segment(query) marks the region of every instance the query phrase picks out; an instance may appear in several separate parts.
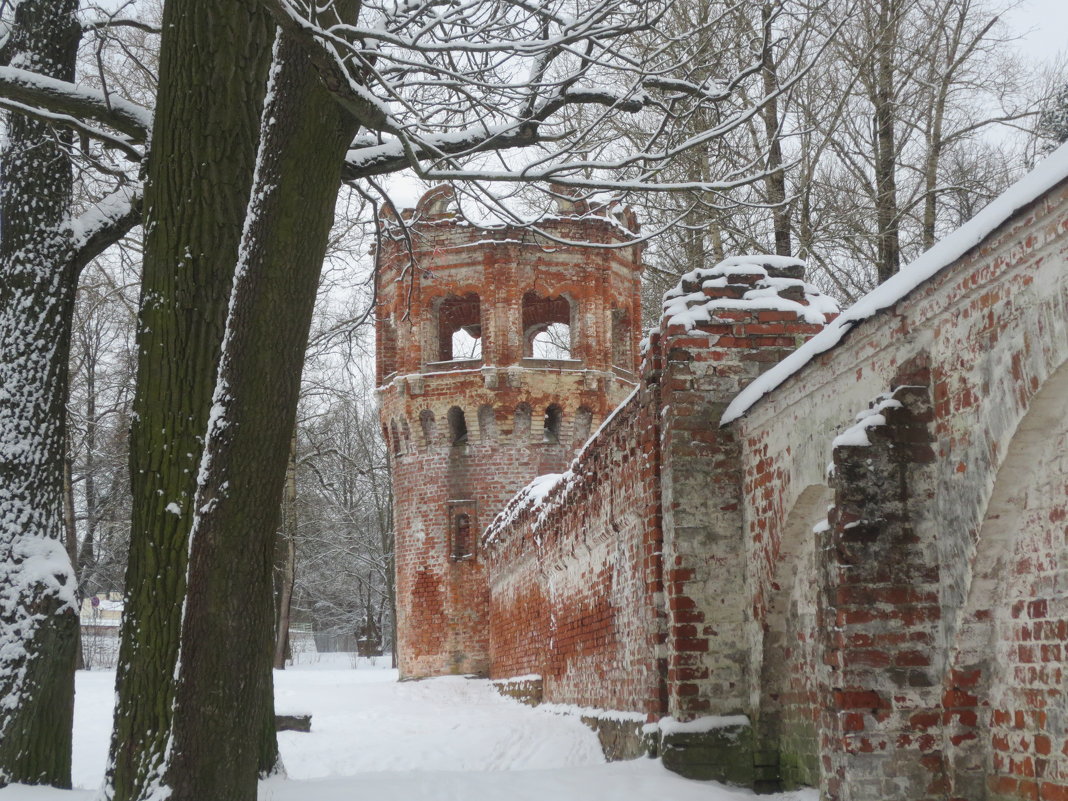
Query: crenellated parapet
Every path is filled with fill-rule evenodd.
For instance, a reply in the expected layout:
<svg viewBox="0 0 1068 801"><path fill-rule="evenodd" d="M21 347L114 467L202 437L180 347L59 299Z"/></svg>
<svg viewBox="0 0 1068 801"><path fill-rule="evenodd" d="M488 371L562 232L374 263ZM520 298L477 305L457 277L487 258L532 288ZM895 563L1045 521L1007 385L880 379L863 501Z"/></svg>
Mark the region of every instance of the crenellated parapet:
<svg viewBox="0 0 1068 801"><path fill-rule="evenodd" d="M571 368L634 379L640 323L640 298L634 291L642 269L640 244L626 244L634 240L638 228L631 210L601 207L584 216L566 215L539 221L536 227L509 225L479 228L456 216L449 187L433 188L403 220L388 219L377 256L379 292L376 317L378 384L385 384L391 377L486 367L488 385L498 381L501 367L561 367L541 364L535 344L550 329L568 328L569 340L551 361L566 361ZM460 352L460 339L475 349Z"/></svg>

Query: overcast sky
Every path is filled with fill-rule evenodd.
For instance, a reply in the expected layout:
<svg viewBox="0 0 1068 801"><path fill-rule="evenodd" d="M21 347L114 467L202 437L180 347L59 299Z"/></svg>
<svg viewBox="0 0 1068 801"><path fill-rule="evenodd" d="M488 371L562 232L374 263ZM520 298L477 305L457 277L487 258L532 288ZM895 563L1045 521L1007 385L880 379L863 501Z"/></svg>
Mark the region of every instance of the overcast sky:
<svg viewBox="0 0 1068 801"><path fill-rule="evenodd" d="M1068 47L1068 0L1024 0L1018 8L1008 14L1006 20L1012 29L1018 32L1022 38L1017 44L1022 53L1035 60L1053 60Z"/></svg>

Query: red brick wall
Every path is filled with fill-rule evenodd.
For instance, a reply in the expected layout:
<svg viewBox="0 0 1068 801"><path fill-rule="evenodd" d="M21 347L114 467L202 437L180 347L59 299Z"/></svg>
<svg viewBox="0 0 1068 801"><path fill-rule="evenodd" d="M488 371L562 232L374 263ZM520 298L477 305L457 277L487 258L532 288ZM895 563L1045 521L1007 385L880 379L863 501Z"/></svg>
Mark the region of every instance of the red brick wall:
<svg viewBox="0 0 1068 801"><path fill-rule="evenodd" d="M488 672L487 586L482 554L477 545L472 559L453 559L450 522L457 512L470 514L474 541L503 504L534 475L564 468L574 450L573 429L579 405L599 405L574 377L559 375L537 376L555 391L536 392L529 384L490 391L484 387L481 375L460 372L428 381L423 393L392 400L407 413L411 437L392 458L395 494L394 523L397 534L397 589L400 602L401 662L405 675L432 675L444 672ZM542 442L541 417L548 405L570 395L564 405L560 442ZM455 446L450 443L447 411L454 406L464 409L468 430L467 444ZM529 434L514 431L515 409L526 402L536 411ZM419 413L428 411L434 414L437 440L425 443ZM493 409L492 425L481 425L478 410L489 404Z"/></svg>
<svg viewBox="0 0 1068 801"><path fill-rule="evenodd" d="M648 713L654 720L662 712L661 673L655 657L661 630L660 535L656 421L657 389L654 383L633 396L610 420L543 503L508 509L509 522L490 527L486 548L491 579L490 652L493 675L502 677L534 673L543 676L545 701Z"/></svg>
<svg viewBox="0 0 1068 801"><path fill-rule="evenodd" d="M1009 465L1006 454L1017 451L1035 400L1068 356L1068 272L1068 188L1062 185L1019 213L958 262L947 267L895 305L853 329L844 343L814 360L732 426L746 439L741 455L746 477L743 505L756 635L753 654L767 654L766 643L798 643L803 668L761 686L760 715L781 710L781 698L813 698L814 707L797 709L796 720L819 714L825 736L821 777L828 798L1059 798L1066 794L1064 720L1062 619L1065 590L1058 582L1065 560L1065 466L1062 445L1056 458L1035 453L1022 465ZM833 567L851 578L865 575L861 569L841 566L842 543L816 543L817 570L800 573L821 593L821 612L828 624L843 625L838 612L846 601L845 625L858 627L858 637L809 649L811 633L803 623L766 615L781 593L774 564L794 559L780 547L786 519L803 487L820 484L831 455L830 441L874 395L900 384L921 384L934 402L928 428L935 456L928 499L914 497L908 544L868 559L897 570L896 584L862 581L861 594L830 595L845 588L827 572ZM1010 475L1032 489L1010 502L1013 538L996 545L999 488ZM914 640L889 649L864 626ZM928 570L918 572L909 551L922 554ZM798 750L783 740L782 758L794 760ZM898 688L897 681L928 682L934 686ZM1068 417L1062 388L1057 419ZM1056 426L1045 425L1045 436L1059 442ZM817 701L811 693L812 677L822 686ZM872 482L892 480L875 468Z"/></svg>
<svg viewBox="0 0 1068 801"><path fill-rule="evenodd" d="M749 714L760 665L752 653L753 592L762 593L763 582L751 582L745 540L741 537L743 492L748 489L781 515L784 488L775 473L755 475L745 483L742 442L735 430L716 426L725 406L746 385L823 327L820 323L806 322L799 311L732 307L761 282L763 270L738 269L721 280L682 289L695 292L687 305L709 309L713 319L691 326L665 318L657 347L663 363L663 414L662 418L665 587L668 605L667 656L670 715L684 721L700 715ZM806 307L808 302L796 284L780 293ZM756 540L766 536L757 522ZM764 601L756 598L762 613Z"/></svg>
<svg viewBox="0 0 1068 801"><path fill-rule="evenodd" d="M969 595L961 615L962 623L950 660L945 696L947 732L955 745L953 797L961 799L989 792L998 796L1049 799L1068 798L1068 743L1064 728L1068 619L1063 580L1068 568L1068 516L1064 500L1068 495L1068 416L1064 413L1068 394L1068 365L1062 365L1033 397L999 469L980 532Z"/></svg>
<svg viewBox="0 0 1068 801"><path fill-rule="evenodd" d="M912 801L943 799L946 788L940 709L940 670L937 655L942 610L938 602L940 572L933 539L917 535L933 495L933 452L929 427L934 412L925 386L904 386L889 394L877 408L884 422L867 430L868 444L844 443L834 448L832 485L835 499L826 525L817 536L817 547L824 556L817 570L822 659L830 667L828 685L822 688L822 746L826 795L831 799L864 797L895 798L906 788Z"/></svg>

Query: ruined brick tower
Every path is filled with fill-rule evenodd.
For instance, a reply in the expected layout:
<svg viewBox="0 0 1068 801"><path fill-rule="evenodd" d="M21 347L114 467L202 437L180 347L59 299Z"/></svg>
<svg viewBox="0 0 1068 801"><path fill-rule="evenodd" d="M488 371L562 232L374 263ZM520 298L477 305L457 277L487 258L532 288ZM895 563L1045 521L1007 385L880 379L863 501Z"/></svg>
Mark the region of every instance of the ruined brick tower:
<svg viewBox="0 0 1068 801"><path fill-rule="evenodd" d="M636 385L640 315L640 247L596 247L628 241L636 226L629 210L601 209L602 216L578 216L590 211L583 203L562 200L558 217L541 222L539 228L558 240L589 242L590 246L561 245L525 227L476 228L454 216L451 189L439 186L426 194L413 212L406 212L407 238L397 224L385 237L379 254L377 324L377 381L383 430L390 451L394 485L399 665L402 677L488 672L488 583L479 541L482 530L517 491L538 475L563 471L591 432Z"/></svg>

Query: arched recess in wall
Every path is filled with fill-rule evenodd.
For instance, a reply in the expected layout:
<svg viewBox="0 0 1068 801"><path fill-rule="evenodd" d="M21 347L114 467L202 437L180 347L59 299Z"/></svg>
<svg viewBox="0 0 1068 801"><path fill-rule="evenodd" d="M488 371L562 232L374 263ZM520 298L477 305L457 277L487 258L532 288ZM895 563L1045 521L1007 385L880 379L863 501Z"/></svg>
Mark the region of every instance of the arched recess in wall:
<svg viewBox="0 0 1068 801"><path fill-rule="evenodd" d="M454 515L452 523L452 558L457 561L472 558L475 552L475 534L470 514L463 512Z"/></svg>
<svg viewBox="0 0 1068 801"><path fill-rule="evenodd" d="M532 410L529 404L524 402L518 405L515 410L514 419L513 435L518 439L526 440L530 435L532 416Z"/></svg>
<svg viewBox="0 0 1068 801"><path fill-rule="evenodd" d="M551 404L546 408L543 423L543 432L542 437L544 442L549 443L559 443L562 434L563 414L562 408L557 404Z"/></svg>
<svg viewBox="0 0 1068 801"><path fill-rule="evenodd" d="M1068 797L1068 694L1063 683L1068 677L1068 533L1068 365L1066 361L1043 384L1017 427L998 472L979 532L968 594L951 659L945 694L948 742L960 743L948 755L954 797L985 798L997 786L1019 783L1043 798Z"/></svg>
<svg viewBox="0 0 1068 801"><path fill-rule="evenodd" d="M524 294L522 304L522 315L524 350L524 357L557 360L579 359L575 327L576 305L565 295L544 298L532 290Z"/></svg>
<svg viewBox="0 0 1068 801"><path fill-rule="evenodd" d="M435 416L430 409L425 409L420 412L420 424L423 440L423 447L428 448L433 447L437 441L437 433Z"/></svg>
<svg viewBox="0 0 1068 801"><path fill-rule="evenodd" d="M465 445L468 440L468 430L464 411L459 406L453 406L448 410L447 417L449 428L450 444L454 446Z"/></svg>
<svg viewBox="0 0 1068 801"><path fill-rule="evenodd" d="M576 411L573 424L574 438L574 445L577 447L582 445L588 440L591 430L593 415L592 411L586 406L581 406Z"/></svg>
<svg viewBox="0 0 1068 801"><path fill-rule="evenodd" d="M484 442L489 442L494 441L497 437L497 428L494 408L488 404L482 404L478 410L478 420L480 440Z"/></svg>
<svg viewBox="0 0 1068 801"><path fill-rule="evenodd" d="M635 366L631 351L631 324L629 316L625 309L613 308L611 312L611 331L612 363L616 366L629 371L633 371Z"/></svg>
<svg viewBox="0 0 1068 801"><path fill-rule="evenodd" d="M799 496L785 521L778 554L767 590L761 665L761 700L756 732L762 741L761 750L779 752L779 773L784 789L820 785L820 734L816 723L821 706L820 677L823 668L817 642L817 536L813 527L824 520L833 497L830 487L820 484L807 487Z"/></svg>
<svg viewBox="0 0 1068 801"><path fill-rule="evenodd" d="M430 361L447 361L481 359L482 353L482 331L480 301L479 296L472 291L461 296L452 295L442 298L436 302L434 324L436 339L435 357Z"/></svg>
<svg viewBox="0 0 1068 801"><path fill-rule="evenodd" d="M396 330L391 317L387 315L380 321L378 334L379 340L379 365L380 375L383 379L397 371L397 339Z"/></svg>

